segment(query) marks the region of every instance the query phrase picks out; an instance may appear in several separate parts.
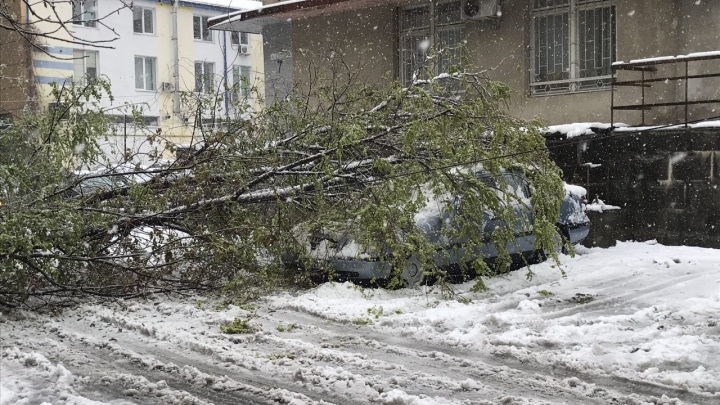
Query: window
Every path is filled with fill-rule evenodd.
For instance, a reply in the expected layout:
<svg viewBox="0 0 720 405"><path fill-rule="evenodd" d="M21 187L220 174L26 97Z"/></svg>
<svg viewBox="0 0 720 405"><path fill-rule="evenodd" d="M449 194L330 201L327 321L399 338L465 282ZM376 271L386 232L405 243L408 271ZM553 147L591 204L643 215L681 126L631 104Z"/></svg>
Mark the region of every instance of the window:
<svg viewBox="0 0 720 405"><path fill-rule="evenodd" d="M195 39L199 39L205 41L212 41L212 34L208 27L208 21L209 17L205 16L193 16L193 31Z"/></svg>
<svg viewBox="0 0 720 405"><path fill-rule="evenodd" d="M110 119L116 124L121 125L129 124L127 125L135 125L139 122L131 115L127 115L117 114L115 115L109 115ZM159 116L142 116L138 118L143 125L149 127L155 127L159 126Z"/></svg>
<svg viewBox="0 0 720 405"><path fill-rule="evenodd" d="M214 79L213 81L214 64L207 62L195 62L195 91L200 92L211 93L214 89Z"/></svg>
<svg viewBox="0 0 720 405"><path fill-rule="evenodd" d="M97 7L96 0L72 0L72 6L73 22L74 24L88 27L96 27L97 11Z"/></svg>
<svg viewBox="0 0 720 405"><path fill-rule="evenodd" d="M449 72L452 66L458 66L461 62L461 48L464 42L464 26L462 19L462 5L459 0L425 4L399 9L400 44L400 80L407 85L417 78L425 78L427 67L432 75ZM433 50L438 54L435 66L428 66L428 56Z"/></svg>
<svg viewBox="0 0 720 405"><path fill-rule="evenodd" d="M533 23L531 85L532 93L537 95L603 89L609 85L612 73L611 66L616 58L616 22L615 7L612 0L534 0Z"/></svg>
<svg viewBox="0 0 720 405"><path fill-rule="evenodd" d="M73 82L79 83L84 79L90 81L96 78L98 73L97 66L98 52L96 51L73 50L73 63L74 67L73 76Z"/></svg>
<svg viewBox="0 0 720 405"><path fill-rule="evenodd" d="M147 90L152 91L156 90L156 59L151 57L145 57L135 56L135 88L139 90Z"/></svg>
<svg viewBox="0 0 720 405"><path fill-rule="evenodd" d="M135 6L133 8L133 29L134 33L147 33L151 34L154 33L154 10L150 8L143 8Z"/></svg>
<svg viewBox="0 0 720 405"><path fill-rule="evenodd" d="M231 32L231 44L234 45L249 45L249 34L245 32Z"/></svg>
<svg viewBox="0 0 720 405"><path fill-rule="evenodd" d="M233 66L232 75L233 79L232 98L230 98L234 101L238 100L241 97L245 98L250 96L251 80L251 66Z"/></svg>

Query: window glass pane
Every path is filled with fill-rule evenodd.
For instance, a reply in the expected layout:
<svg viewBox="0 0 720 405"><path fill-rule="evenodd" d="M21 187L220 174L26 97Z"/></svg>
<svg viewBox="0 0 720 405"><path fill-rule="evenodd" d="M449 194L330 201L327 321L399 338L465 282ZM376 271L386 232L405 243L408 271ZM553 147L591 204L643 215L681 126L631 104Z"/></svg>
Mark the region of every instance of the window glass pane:
<svg viewBox="0 0 720 405"><path fill-rule="evenodd" d="M153 25L154 21L153 16L153 10L149 9L144 9L144 32L148 33L152 33L154 32Z"/></svg>
<svg viewBox="0 0 720 405"><path fill-rule="evenodd" d="M425 78L424 67L427 61L429 38L427 33L419 33L411 35L409 34L403 37L401 50L403 82L407 85L411 84L414 79L421 78Z"/></svg>
<svg viewBox="0 0 720 405"><path fill-rule="evenodd" d="M144 63L143 58L139 57L135 57L135 85L136 89L144 89Z"/></svg>
<svg viewBox="0 0 720 405"><path fill-rule="evenodd" d="M608 76L612 74L611 66L615 59L615 7L604 7L595 9L579 10L578 15L579 42L578 47L579 69L579 78L585 78ZM609 78L597 81L581 82L581 88L605 87L608 83Z"/></svg>
<svg viewBox="0 0 720 405"><path fill-rule="evenodd" d="M98 52L85 52L85 72L88 79L93 79L97 78L97 58Z"/></svg>
<svg viewBox="0 0 720 405"><path fill-rule="evenodd" d="M569 4L569 0L535 0L535 9L542 8L557 7L562 6L566 6ZM590 0L593 1L597 1L595 0ZM581 2L584 0L580 0Z"/></svg>
<svg viewBox="0 0 720 405"><path fill-rule="evenodd" d="M194 16L193 19L193 30L194 38L197 39L201 39L201 26L200 17L198 16Z"/></svg>
<svg viewBox="0 0 720 405"><path fill-rule="evenodd" d="M80 0L73 0L72 3L72 11L73 23L76 24L82 24L81 20L82 20L81 16L82 10Z"/></svg>
<svg viewBox="0 0 720 405"><path fill-rule="evenodd" d="M73 50L73 82L79 82L84 76L84 67L83 50Z"/></svg>
<svg viewBox="0 0 720 405"><path fill-rule="evenodd" d="M250 89L251 71L251 67L249 66L242 66L241 68L242 84L241 83L243 97L244 95L246 98L249 94Z"/></svg>
<svg viewBox="0 0 720 405"><path fill-rule="evenodd" d="M84 9L83 20L85 21L85 25L89 27L95 27L96 25L95 18L96 20L96 0L84 0Z"/></svg>
<svg viewBox="0 0 720 405"><path fill-rule="evenodd" d="M239 32L231 32L231 44L236 45L238 45L240 42L240 37Z"/></svg>
<svg viewBox="0 0 720 405"><path fill-rule="evenodd" d="M141 33L142 31L142 9L138 7L137 7L133 9L133 31L136 33Z"/></svg>
<svg viewBox="0 0 720 405"><path fill-rule="evenodd" d="M243 33L240 33L240 43L243 44L249 44L249 34L245 32L241 32Z"/></svg>
<svg viewBox="0 0 720 405"><path fill-rule="evenodd" d="M458 28L445 29L438 32L438 42L437 46L438 56L438 73L445 73L449 72L451 67L459 65L461 62L461 50L463 43L463 31L462 27L456 27Z"/></svg>
<svg viewBox="0 0 720 405"><path fill-rule="evenodd" d="M196 62L194 66L195 76L194 74L195 80L195 91L198 92L202 92L203 90L203 81L202 77L203 73L203 64L199 62Z"/></svg>
<svg viewBox="0 0 720 405"><path fill-rule="evenodd" d="M204 91L208 93L212 92L214 90L213 79L213 63L205 63L203 67L204 68L203 77L203 81Z"/></svg>
<svg viewBox="0 0 720 405"><path fill-rule="evenodd" d="M208 18L210 17L202 17L202 31L203 37L202 39L206 41L211 41L212 39L212 33L208 28Z"/></svg>
<svg viewBox="0 0 720 405"><path fill-rule="evenodd" d="M155 58L145 58L145 90L155 90Z"/></svg>
<svg viewBox="0 0 720 405"><path fill-rule="evenodd" d="M437 24L446 24L460 22L461 18L461 1L453 1L453 2L437 4L435 12Z"/></svg>
<svg viewBox="0 0 720 405"><path fill-rule="evenodd" d="M535 59L535 69L533 82L542 82L569 79L569 13L555 14L557 15L538 16L534 18L535 41L534 45Z"/></svg>
<svg viewBox="0 0 720 405"><path fill-rule="evenodd" d="M424 6L422 7L416 7L400 10L400 30L406 30L415 29L428 27L430 23L430 6Z"/></svg>

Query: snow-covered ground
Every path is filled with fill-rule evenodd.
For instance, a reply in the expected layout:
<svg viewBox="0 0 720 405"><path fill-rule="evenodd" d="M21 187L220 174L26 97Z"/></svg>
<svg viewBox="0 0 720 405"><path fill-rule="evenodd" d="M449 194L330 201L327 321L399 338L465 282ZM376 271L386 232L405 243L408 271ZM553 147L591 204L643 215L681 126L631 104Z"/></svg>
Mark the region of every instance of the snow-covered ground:
<svg viewBox="0 0 720 405"><path fill-rule="evenodd" d="M457 297L444 300L438 291L362 289L350 284L326 284L306 293L274 295L254 308L220 307L202 298L169 299L164 297L106 305L87 305L51 316L26 313L9 314L0 319L0 404L193 404L327 403L350 404L720 404L720 250L629 242L607 249L577 247L577 257L562 256L561 269L548 262L533 266L534 278L528 281L523 270L488 280L488 292L471 293L472 282L457 286ZM258 332L232 335L222 333L219 326L247 316Z"/></svg>

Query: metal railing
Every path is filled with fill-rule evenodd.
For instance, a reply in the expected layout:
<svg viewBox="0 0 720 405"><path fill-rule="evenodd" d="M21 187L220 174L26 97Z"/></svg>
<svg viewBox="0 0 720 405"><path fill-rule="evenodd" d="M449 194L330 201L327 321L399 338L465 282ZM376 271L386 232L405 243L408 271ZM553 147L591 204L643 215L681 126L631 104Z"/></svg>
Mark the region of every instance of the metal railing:
<svg viewBox="0 0 720 405"><path fill-rule="evenodd" d="M720 99L712 99L690 100L689 95L689 82L693 80L720 77L720 72L690 75L690 64L694 62L714 60L720 59L720 52L708 52L695 54L655 58L633 61L628 63L620 62L613 64L612 68L614 78L611 87L611 125L615 126L615 111L641 111L641 125L645 126L646 111L662 107L684 107L684 122L687 129L689 121L689 106L720 103ZM652 88L654 83L667 83L677 81L684 82L684 101L646 103L646 89ZM615 105L615 99L616 87L641 87L641 95L639 104ZM659 65L684 64L684 75L679 75L647 78L648 73L656 73ZM638 72L642 75L639 79L619 81L617 77L619 71Z"/></svg>

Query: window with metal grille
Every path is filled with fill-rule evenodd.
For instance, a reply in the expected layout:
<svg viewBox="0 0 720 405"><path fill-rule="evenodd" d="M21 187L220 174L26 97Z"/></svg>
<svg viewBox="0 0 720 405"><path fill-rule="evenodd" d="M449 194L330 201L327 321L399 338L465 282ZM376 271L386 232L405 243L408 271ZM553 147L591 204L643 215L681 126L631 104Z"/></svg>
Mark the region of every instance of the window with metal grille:
<svg viewBox="0 0 720 405"><path fill-rule="evenodd" d="M200 61L194 63L195 77L195 91L198 92L211 93L214 89L214 80L213 76L214 68L214 63L204 62L198 62Z"/></svg>
<svg viewBox="0 0 720 405"><path fill-rule="evenodd" d="M454 1L436 2L400 8L398 13L399 19L398 25L400 32L399 44L400 56L400 79L406 86L419 79L429 79L428 74L433 76L442 73L448 73L452 67L461 64L461 47L464 42L464 27L462 19L462 1ZM434 51L438 58L433 65L429 65L429 55Z"/></svg>
<svg viewBox="0 0 720 405"><path fill-rule="evenodd" d="M616 22L614 0L534 0L533 21L533 30L530 86L533 94L539 95L604 89L609 86L612 74L611 67L616 58Z"/></svg>

